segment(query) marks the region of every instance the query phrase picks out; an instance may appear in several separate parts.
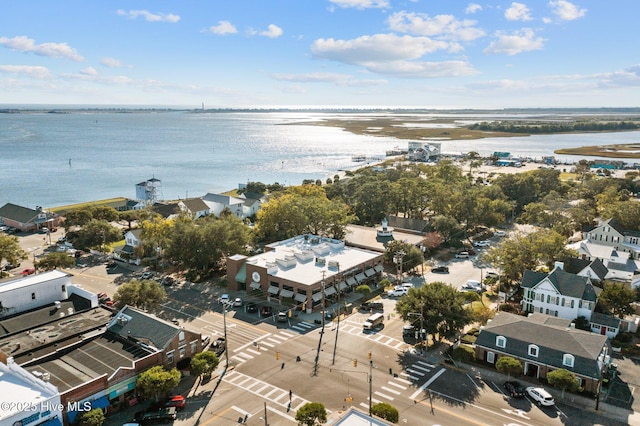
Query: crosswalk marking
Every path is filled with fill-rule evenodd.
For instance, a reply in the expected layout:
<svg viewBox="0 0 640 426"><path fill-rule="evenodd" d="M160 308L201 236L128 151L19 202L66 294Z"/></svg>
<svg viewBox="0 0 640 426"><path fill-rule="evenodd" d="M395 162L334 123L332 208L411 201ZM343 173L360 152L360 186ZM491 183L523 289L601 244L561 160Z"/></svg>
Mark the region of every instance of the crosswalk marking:
<svg viewBox="0 0 640 426"><path fill-rule="evenodd" d="M392 381L389 381L388 384L396 387L403 390L406 390L407 388L408 387L404 386Z"/></svg>
<svg viewBox="0 0 640 426"><path fill-rule="evenodd" d="M381 389L387 392L389 392L396 395L400 395L401 393L401 392L390 388L385 386L381 386Z"/></svg>
<svg viewBox="0 0 640 426"><path fill-rule="evenodd" d="M423 361L417 361L415 364L427 366L427 367L432 369L436 367L435 365L430 364Z"/></svg>
<svg viewBox="0 0 640 426"><path fill-rule="evenodd" d="M412 368L407 368L406 370L407 372L421 376L424 376L425 372L421 371L415 370Z"/></svg>
<svg viewBox="0 0 640 426"><path fill-rule="evenodd" d="M421 366L417 364L414 364L410 367L418 371L422 371L426 373L430 372L431 370L431 368L426 368Z"/></svg>
<svg viewBox="0 0 640 426"><path fill-rule="evenodd" d="M376 391L373 393L381 397L388 399L388 400L393 401L394 399L394 397L384 394L378 391Z"/></svg>

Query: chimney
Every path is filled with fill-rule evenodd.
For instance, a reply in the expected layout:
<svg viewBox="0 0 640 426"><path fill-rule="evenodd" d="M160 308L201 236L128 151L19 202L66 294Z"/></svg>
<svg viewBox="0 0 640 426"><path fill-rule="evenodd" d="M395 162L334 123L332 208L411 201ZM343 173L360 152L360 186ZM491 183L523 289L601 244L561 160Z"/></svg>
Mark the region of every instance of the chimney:
<svg viewBox="0 0 640 426"><path fill-rule="evenodd" d="M564 268L564 263L559 261L556 261L555 264L555 269L563 270Z"/></svg>

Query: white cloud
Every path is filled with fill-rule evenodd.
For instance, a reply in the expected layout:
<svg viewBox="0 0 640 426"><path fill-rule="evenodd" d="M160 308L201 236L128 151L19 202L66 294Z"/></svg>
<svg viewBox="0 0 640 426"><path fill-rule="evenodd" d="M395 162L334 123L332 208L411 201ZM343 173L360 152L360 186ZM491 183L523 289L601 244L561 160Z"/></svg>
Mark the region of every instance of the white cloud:
<svg viewBox="0 0 640 426"><path fill-rule="evenodd" d="M465 13L468 14L473 14L477 12L482 10L482 6L478 4L473 3L469 3L465 10Z"/></svg>
<svg viewBox="0 0 640 426"><path fill-rule="evenodd" d="M283 30L277 26L273 24L270 24L267 30L265 31L260 32L259 35L264 36L270 38L275 38L279 37L283 34Z"/></svg>
<svg viewBox="0 0 640 426"><path fill-rule="evenodd" d="M119 9L115 12L120 16L124 16L130 19L135 19L139 17L143 17L146 21L151 22L165 22L176 23L181 19L179 15L159 13L152 13L146 10L131 10L127 11Z"/></svg>
<svg viewBox="0 0 640 426"><path fill-rule="evenodd" d="M530 10L525 4L516 2L512 2L511 6L507 9L505 11L504 15L507 20L514 21L529 21L533 19L530 14Z"/></svg>
<svg viewBox="0 0 640 426"><path fill-rule="evenodd" d="M393 34L377 34L372 36L364 36L350 40L320 39L316 40L311 47L312 54L317 57L347 64L361 66L370 72L403 78L427 78L449 76L474 75L478 72L467 63L462 61L434 62L425 62L417 60L427 54L440 50L446 49L451 45L447 42L434 40L427 37L400 36Z"/></svg>
<svg viewBox="0 0 640 426"><path fill-rule="evenodd" d="M344 8L355 8L359 9L376 8L389 8L390 6L388 0L328 0L333 4L339 7Z"/></svg>
<svg viewBox="0 0 640 426"><path fill-rule="evenodd" d="M25 36L17 36L13 38L0 37L0 45L4 46L11 49L26 53L33 53L37 55L53 58L65 58L80 62L84 60L82 56L78 54L76 49L72 48L66 43L49 43L35 44L34 40Z"/></svg>
<svg viewBox="0 0 640 426"><path fill-rule="evenodd" d="M0 65L0 73L4 73L13 74L23 75L39 79L43 79L51 77L51 73L46 67L40 66L13 65Z"/></svg>
<svg viewBox="0 0 640 426"><path fill-rule="evenodd" d="M543 17L542 20L544 24L550 24L552 21L552 19L548 17Z"/></svg>
<svg viewBox="0 0 640 426"><path fill-rule="evenodd" d="M119 68L124 67L124 65L120 60L113 58L109 57L105 57L100 61L101 65L105 66L109 68Z"/></svg>
<svg viewBox="0 0 640 426"><path fill-rule="evenodd" d="M362 87L378 86L386 84L387 80L375 79L371 79L359 80L348 74L328 73L308 73L304 74L272 74L271 77L277 80L298 83L331 83L339 86Z"/></svg>
<svg viewBox="0 0 640 426"><path fill-rule="evenodd" d="M542 49L545 40L540 37L536 37L534 31L528 28L524 28L509 34L503 31L498 31L495 35L496 39L482 52L490 54L503 54L513 55L527 51L537 50Z"/></svg>
<svg viewBox="0 0 640 426"><path fill-rule="evenodd" d="M554 14L564 21L569 21L577 19L586 15L587 9L581 9L577 6L565 0L553 0L549 2L549 6Z"/></svg>
<svg viewBox="0 0 640 426"><path fill-rule="evenodd" d="M98 73L96 69L92 67L87 67L81 70L80 69L80 73L84 75L94 76L98 75Z"/></svg>
<svg viewBox="0 0 640 426"><path fill-rule="evenodd" d="M228 21L224 20L226 21L219 21L217 26L211 26L208 31L212 33L220 35L233 34L237 33L237 30L235 26Z"/></svg>
<svg viewBox="0 0 640 426"><path fill-rule="evenodd" d="M400 36L393 34L378 34L370 36L362 36L352 40L318 39L311 46L312 53L316 56L344 63L360 65L366 63L413 59L417 59L426 54L447 48L449 44L442 41L438 41L425 37Z"/></svg>
<svg viewBox="0 0 640 426"><path fill-rule="evenodd" d="M451 15L439 15L432 17L426 14L416 13L402 11L392 14L388 19L388 26L394 31L423 36L434 36L443 39L453 40L470 41L481 37L485 35L484 30L475 27L477 21L471 20L459 20Z"/></svg>

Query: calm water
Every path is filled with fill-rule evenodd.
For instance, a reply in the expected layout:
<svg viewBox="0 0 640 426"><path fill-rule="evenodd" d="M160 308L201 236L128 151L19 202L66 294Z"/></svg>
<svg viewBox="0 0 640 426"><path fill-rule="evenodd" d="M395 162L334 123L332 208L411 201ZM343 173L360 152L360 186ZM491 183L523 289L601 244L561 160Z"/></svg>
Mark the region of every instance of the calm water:
<svg viewBox="0 0 640 426"><path fill-rule="evenodd" d="M299 125L281 125L331 116L323 113L194 113L176 112L109 113L84 111L67 114L32 113L26 114L0 114L0 205L9 202L33 208L37 205L48 207L121 196L134 198L135 184L153 177L162 180L160 198L171 199L200 196L208 192L226 191L250 180L291 185L299 184L305 179L324 179L339 170L353 168L363 164L351 162L352 155L384 156L385 151L397 145L406 147L406 142L390 138L354 135L336 128ZM473 149L484 155L497 151L508 151L522 156L539 157L552 154L555 148L612 143L640 142L640 132L609 134L563 135L486 139L472 142L442 141L443 152L465 152Z"/></svg>

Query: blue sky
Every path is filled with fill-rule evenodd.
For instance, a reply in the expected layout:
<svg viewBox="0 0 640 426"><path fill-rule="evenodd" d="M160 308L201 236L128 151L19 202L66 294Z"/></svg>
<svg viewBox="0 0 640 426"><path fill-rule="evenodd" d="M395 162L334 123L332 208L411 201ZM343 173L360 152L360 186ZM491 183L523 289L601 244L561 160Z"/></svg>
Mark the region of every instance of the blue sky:
<svg viewBox="0 0 640 426"><path fill-rule="evenodd" d="M0 104L56 104L151 105L205 107L324 107L329 106L459 108L560 107L640 107L639 0L548 0L471 2L452 0L220 0L144 1L28 0L2 2L0 9Z"/></svg>

